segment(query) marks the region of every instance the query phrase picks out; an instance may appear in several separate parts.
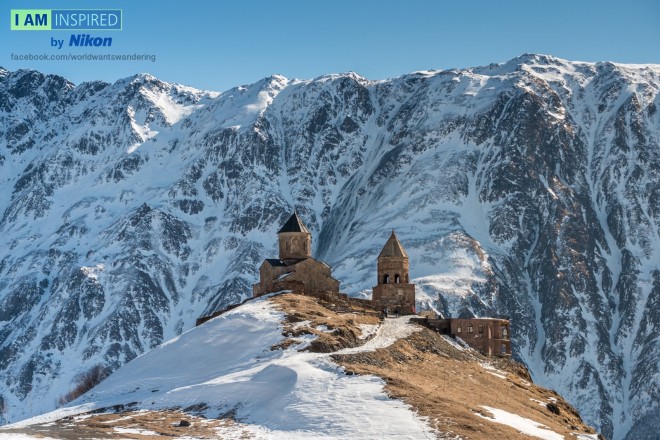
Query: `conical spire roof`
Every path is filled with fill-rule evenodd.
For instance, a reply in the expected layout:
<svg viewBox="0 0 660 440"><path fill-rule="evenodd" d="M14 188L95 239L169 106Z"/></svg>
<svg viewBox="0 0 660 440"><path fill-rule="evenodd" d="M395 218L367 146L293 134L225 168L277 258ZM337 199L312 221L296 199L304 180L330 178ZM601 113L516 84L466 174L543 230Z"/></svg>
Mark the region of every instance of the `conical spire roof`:
<svg viewBox="0 0 660 440"><path fill-rule="evenodd" d="M295 211L291 216L278 232L278 233L295 232L300 232L309 233L309 231L304 224L300 218L298 217Z"/></svg>
<svg viewBox="0 0 660 440"><path fill-rule="evenodd" d="M399 241L394 231L393 230L391 235L381 251L377 259L384 258L403 258L407 259L408 256L403 247Z"/></svg>

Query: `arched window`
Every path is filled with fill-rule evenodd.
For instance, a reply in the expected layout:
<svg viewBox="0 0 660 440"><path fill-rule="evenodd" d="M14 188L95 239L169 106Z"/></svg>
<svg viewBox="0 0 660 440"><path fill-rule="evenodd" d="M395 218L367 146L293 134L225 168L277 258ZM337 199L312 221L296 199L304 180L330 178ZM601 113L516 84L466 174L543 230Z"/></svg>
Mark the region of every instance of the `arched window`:
<svg viewBox="0 0 660 440"><path fill-rule="evenodd" d="M292 241L292 251L294 251L294 252L298 250L299 243L298 238L294 238Z"/></svg>
<svg viewBox="0 0 660 440"><path fill-rule="evenodd" d="M501 329L502 339L507 339L508 337L508 331L506 327L504 326L502 326Z"/></svg>
<svg viewBox="0 0 660 440"><path fill-rule="evenodd" d="M409 283L409 275L407 274L405 274L405 283Z"/></svg>
<svg viewBox="0 0 660 440"><path fill-rule="evenodd" d="M388 274L384 274L383 279L383 284L388 284L389 280L389 276Z"/></svg>
<svg viewBox="0 0 660 440"><path fill-rule="evenodd" d="M506 354L507 352L507 348L506 344L502 344L501 347L501 354Z"/></svg>
<svg viewBox="0 0 660 440"><path fill-rule="evenodd" d="M462 330L461 326L458 326L456 330L457 334L459 334L463 331Z"/></svg>
<svg viewBox="0 0 660 440"><path fill-rule="evenodd" d="M399 274L395 274L394 280L395 284L399 284L400 282L400 278Z"/></svg>
<svg viewBox="0 0 660 440"><path fill-rule="evenodd" d="M467 327L467 333L473 333L473 326L472 324L468 324Z"/></svg>

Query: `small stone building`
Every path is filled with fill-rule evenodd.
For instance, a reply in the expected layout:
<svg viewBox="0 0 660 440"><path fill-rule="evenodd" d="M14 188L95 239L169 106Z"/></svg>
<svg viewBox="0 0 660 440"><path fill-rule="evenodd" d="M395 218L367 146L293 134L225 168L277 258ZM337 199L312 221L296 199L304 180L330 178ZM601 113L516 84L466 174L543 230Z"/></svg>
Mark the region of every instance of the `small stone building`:
<svg viewBox="0 0 660 440"><path fill-rule="evenodd" d="M487 356L511 356L510 331L510 323L508 319L492 318L461 318L431 319L421 318L417 321L435 329L442 334L446 334L460 338L472 348Z"/></svg>
<svg viewBox="0 0 660 440"><path fill-rule="evenodd" d="M415 313L415 285L409 282L409 261L408 256L393 230L390 237L384 246L378 257L378 276L377 285L373 287L372 301L378 303L380 307L386 307L391 311L403 314L411 314Z"/></svg>
<svg viewBox="0 0 660 440"><path fill-rule="evenodd" d="M329 265L311 257L311 234L295 211L278 232L279 248L279 259L266 259L259 268L260 276L260 282L253 285L253 296L259 296L268 293L287 290L309 294L328 292L338 293L340 282L331 276L331 269Z"/></svg>

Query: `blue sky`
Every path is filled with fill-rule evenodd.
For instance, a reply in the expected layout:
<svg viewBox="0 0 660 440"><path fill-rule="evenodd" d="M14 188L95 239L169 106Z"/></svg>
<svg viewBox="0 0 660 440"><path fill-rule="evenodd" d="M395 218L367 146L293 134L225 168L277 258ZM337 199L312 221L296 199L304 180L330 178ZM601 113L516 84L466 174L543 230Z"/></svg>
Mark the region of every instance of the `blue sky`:
<svg viewBox="0 0 660 440"><path fill-rule="evenodd" d="M413 0L293 1L241 0L189 1L83 0L18 0L4 3L8 23L11 9L120 8L124 9L124 30L117 32L87 32L94 35L114 37L112 48L50 48L50 37L68 39L72 32L58 31L28 32L10 31L8 24L0 30L0 66L10 69L29 68L62 75L76 83L96 79L111 81L140 72L149 72L162 79L205 89L222 91L236 85L247 84L274 73L293 78L312 78L327 73L353 71L372 79L384 79L417 70L475 66L504 61L527 52L549 54L572 60L660 64L660 1L656 0L559 0L543 2L534 0ZM68 52L79 53L156 54L156 61L12 61L11 54L51 54Z"/></svg>

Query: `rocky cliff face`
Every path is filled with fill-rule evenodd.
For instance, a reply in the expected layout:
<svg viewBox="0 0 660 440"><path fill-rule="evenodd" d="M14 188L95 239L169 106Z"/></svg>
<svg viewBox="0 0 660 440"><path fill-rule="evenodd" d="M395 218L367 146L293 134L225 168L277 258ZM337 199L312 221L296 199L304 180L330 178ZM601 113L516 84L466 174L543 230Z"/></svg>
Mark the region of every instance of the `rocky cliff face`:
<svg viewBox="0 0 660 440"><path fill-rule="evenodd" d="M528 365L537 383L557 389L609 437L624 438L628 432L643 432L660 413L660 264L660 162L659 67L570 62L546 56L525 55L503 64L462 70L418 72L387 81L370 81L352 73L301 81L275 76L218 94L165 83L145 74L109 84L87 83L75 86L63 79L30 71L0 71L0 168L0 397L7 422L53 408L76 374L100 362L114 368L192 326L196 317L248 297L262 258L277 255L275 231L295 206L314 235L314 254L332 264L343 291L362 296L375 284L376 256L393 227L408 251L421 307L431 307L446 314L508 314L513 322L514 354Z"/></svg>

